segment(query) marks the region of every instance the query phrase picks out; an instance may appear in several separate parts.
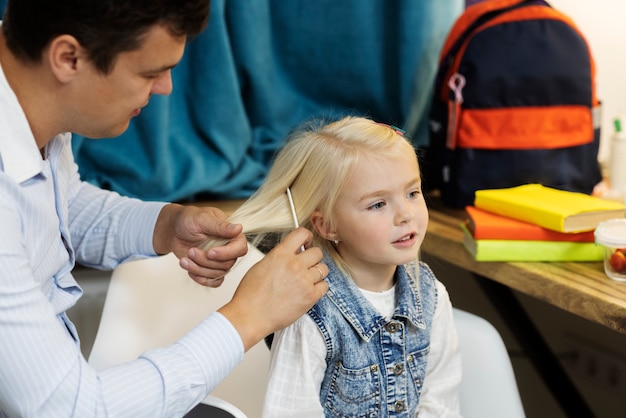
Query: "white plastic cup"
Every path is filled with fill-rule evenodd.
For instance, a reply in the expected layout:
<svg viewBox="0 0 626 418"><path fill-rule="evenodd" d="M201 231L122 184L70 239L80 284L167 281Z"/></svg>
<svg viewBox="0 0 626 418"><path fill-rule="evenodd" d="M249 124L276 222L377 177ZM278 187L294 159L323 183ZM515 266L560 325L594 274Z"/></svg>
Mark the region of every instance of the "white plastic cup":
<svg viewBox="0 0 626 418"><path fill-rule="evenodd" d="M604 250L604 270L607 276L615 281L626 282L626 218L618 218L605 221L599 223L595 231L595 243L603 246Z"/></svg>

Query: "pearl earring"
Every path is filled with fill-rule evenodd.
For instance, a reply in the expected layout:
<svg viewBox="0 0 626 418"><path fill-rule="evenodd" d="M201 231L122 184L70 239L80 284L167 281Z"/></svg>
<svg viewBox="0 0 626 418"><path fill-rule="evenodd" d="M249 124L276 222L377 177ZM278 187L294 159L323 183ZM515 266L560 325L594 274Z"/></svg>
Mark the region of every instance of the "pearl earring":
<svg viewBox="0 0 626 418"><path fill-rule="evenodd" d="M340 240L335 239L334 242L335 245L338 245L339 241Z"/></svg>

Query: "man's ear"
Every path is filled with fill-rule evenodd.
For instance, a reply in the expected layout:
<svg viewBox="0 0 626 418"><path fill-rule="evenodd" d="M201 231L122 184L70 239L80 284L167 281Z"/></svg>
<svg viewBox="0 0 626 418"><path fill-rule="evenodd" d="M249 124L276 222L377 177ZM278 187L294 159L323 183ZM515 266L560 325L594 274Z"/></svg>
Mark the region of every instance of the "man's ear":
<svg viewBox="0 0 626 418"><path fill-rule="evenodd" d="M310 220L311 224L318 234L320 236L325 239L333 241L333 240L338 239L338 235L335 231L331 230L329 223L324 218L322 214L319 210L315 210L311 215Z"/></svg>
<svg viewBox="0 0 626 418"><path fill-rule="evenodd" d="M57 37L52 40L47 51L47 56L48 62L53 73L61 83L67 83L74 77L87 58L82 47L76 38L70 35L65 34Z"/></svg>

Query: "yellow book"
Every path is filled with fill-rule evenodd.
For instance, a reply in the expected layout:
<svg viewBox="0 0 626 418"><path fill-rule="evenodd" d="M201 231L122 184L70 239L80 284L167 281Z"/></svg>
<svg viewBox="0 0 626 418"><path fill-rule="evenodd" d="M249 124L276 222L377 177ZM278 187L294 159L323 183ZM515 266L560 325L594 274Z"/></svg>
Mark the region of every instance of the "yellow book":
<svg viewBox="0 0 626 418"><path fill-rule="evenodd" d="M538 184L528 184L515 187L499 189L476 190L474 206L497 214L528 222L553 230L563 232L578 232L594 230L599 222L609 219L625 217L626 205L616 202L581 193L566 191L548 187Z"/></svg>

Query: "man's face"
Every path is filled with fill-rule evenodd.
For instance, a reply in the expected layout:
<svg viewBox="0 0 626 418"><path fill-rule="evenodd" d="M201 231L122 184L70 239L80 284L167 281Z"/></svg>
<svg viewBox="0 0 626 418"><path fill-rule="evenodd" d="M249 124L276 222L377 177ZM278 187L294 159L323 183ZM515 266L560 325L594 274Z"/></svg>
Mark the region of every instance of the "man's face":
<svg viewBox="0 0 626 418"><path fill-rule="evenodd" d="M121 134L128 128L131 118L138 115L143 107L147 105L152 94L169 95L172 90L171 69L182 59L186 37L173 37L166 28L157 25L146 34L141 47L136 50L120 53L116 59L112 71L106 75L100 74L90 62L85 66L83 75L72 86L74 99L69 122L72 132L93 138L115 137Z"/></svg>

